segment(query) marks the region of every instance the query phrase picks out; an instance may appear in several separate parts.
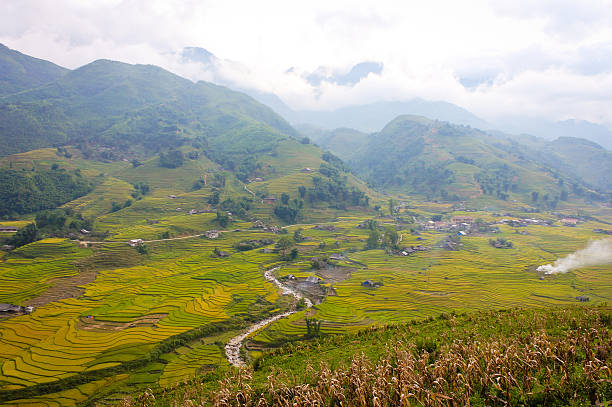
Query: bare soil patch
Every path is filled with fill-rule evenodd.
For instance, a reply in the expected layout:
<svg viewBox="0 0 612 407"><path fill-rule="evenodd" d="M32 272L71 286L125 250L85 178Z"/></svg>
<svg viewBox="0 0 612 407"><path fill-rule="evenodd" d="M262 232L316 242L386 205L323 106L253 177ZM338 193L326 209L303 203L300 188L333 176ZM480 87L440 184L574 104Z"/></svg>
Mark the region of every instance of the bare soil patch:
<svg viewBox="0 0 612 407"><path fill-rule="evenodd" d="M331 266L323 269L318 270L316 274L327 282L331 284L340 282L346 280L351 277L351 273L355 270L354 268L344 267Z"/></svg>
<svg viewBox="0 0 612 407"><path fill-rule="evenodd" d="M83 286L94 281L97 275L96 271L83 271L74 276L51 279L47 282L51 285L49 289L37 296L27 301L24 305L29 306L39 307L48 303L69 298L78 298L84 293L85 289Z"/></svg>
<svg viewBox="0 0 612 407"><path fill-rule="evenodd" d="M126 322L122 322L102 321L87 317L81 317L76 325L78 329L93 331L118 331L138 327L152 327L169 314L151 314L132 321Z"/></svg>

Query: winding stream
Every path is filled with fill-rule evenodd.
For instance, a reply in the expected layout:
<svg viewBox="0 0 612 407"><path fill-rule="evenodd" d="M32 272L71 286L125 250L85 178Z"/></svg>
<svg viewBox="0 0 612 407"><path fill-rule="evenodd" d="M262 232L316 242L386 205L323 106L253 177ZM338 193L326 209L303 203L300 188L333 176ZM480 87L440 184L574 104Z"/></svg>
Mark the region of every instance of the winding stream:
<svg viewBox="0 0 612 407"><path fill-rule="evenodd" d="M297 312L294 308L293 310L280 314L258 322L252 325L245 331L229 340L225 347L226 358L233 366L243 366L246 364L240 353L241 348L245 339L251 334L273 322ZM312 303L308 298L304 297L299 293L293 289L283 284L274 276L274 273L279 267L265 271L264 276L267 280L273 283L280 288L283 295L292 295L298 300L304 298L307 308L312 307Z"/></svg>

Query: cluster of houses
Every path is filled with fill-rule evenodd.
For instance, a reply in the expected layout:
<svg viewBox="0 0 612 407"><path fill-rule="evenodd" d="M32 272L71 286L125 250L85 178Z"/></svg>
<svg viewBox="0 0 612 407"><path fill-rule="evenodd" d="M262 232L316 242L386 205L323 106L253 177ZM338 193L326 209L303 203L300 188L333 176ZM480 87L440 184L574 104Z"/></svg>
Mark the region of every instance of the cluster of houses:
<svg viewBox="0 0 612 407"><path fill-rule="evenodd" d="M281 229L277 226L272 226L266 225L263 221L259 220L254 220L253 222L252 229L261 229L265 232L273 233L276 234L280 233Z"/></svg>
<svg viewBox="0 0 612 407"><path fill-rule="evenodd" d="M458 232L469 230L474 221L474 218L469 216L461 216L453 216L450 220L450 222L442 221L433 221L431 220L421 224L421 230L431 230L448 232L450 231L454 231ZM465 232L462 234L465 235Z"/></svg>
<svg viewBox="0 0 612 407"><path fill-rule="evenodd" d="M408 256L415 253L419 251L424 251L428 250L425 246L419 245L415 246L406 247L400 250L399 254L402 256Z"/></svg>

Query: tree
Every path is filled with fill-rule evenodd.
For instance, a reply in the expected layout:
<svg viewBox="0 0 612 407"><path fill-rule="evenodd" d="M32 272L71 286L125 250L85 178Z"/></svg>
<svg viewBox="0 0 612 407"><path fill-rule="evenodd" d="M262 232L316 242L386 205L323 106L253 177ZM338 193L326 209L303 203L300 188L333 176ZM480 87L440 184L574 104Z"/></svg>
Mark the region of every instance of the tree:
<svg viewBox="0 0 612 407"><path fill-rule="evenodd" d="M300 242L304 240L304 238L303 233L302 235L303 229L301 228L294 230L293 238L295 242Z"/></svg>
<svg viewBox="0 0 612 407"><path fill-rule="evenodd" d="M568 191L564 189L564 191L563 189L560 196L560 200L565 201L569 200L568 199Z"/></svg>
<svg viewBox="0 0 612 407"><path fill-rule="evenodd" d="M287 205L288 205L290 197L287 193L283 192L281 195L281 200L282 204Z"/></svg>
<svg viewBox="0 0 612 407"><path fill-rule="evenodd" d="M531 194L531 198L532 202L537 202L539 197L539 192L535 191L534 190Z"/></svg>
<svg viewBox="0 0 612 407"><path fill-rule="evenodd" d="M229 216L225 213L221 211L217 211L215 221L222 227L227 227L229 223Z"/></svg>
<svg viewBox="0 0 612 407"><path fill-rule="evenodd" d="M399 236L396 229L392 226L387 226L386 230L385 231L384 241L384 245L389 248L396 248L399 240Z"/></svg>
<svg viewBox="0 0 612 407"><path fill-rule="evenodd" d="M291 248L294 244L292 240L292 239L287 236L282 236L277 242L275 246L278 251L284 256L286 255L287 250Z"/></svg>
<svg viewBox="0 0 612 407"><path fill-rule="evenodd" d="M212 205L216 205L219 203L220 199L220 195L219 191L215 190L210 197L209 197L207 202Z"/></svg>
<svg viewBox="0 0 612 407"><path fill-rule="evenodd" d="M299 252L297 248L293 248L290 253L289 256L290 260L294 260L298 258Z"/></svg>
<svg viewBox="0 0 612 407"><path fill-rule="evenodd" d="M298 191L300 198L304 199L306 195L306 187L302 185L298 187Z"/></svg>
<svg viewBox="0 0 612 407"><path fill-rule="evenodd" d="M390 199L389 200L389 212L391 216L395 213L395 202L392 198Z"/></svg>
<svg viewBox="0 0 612 407"><path fill-rule="evenodd" d="M377 229L371 229L367 240L366 243L366 249L375 249L379 247L379 241L380 235Z"/></svg>

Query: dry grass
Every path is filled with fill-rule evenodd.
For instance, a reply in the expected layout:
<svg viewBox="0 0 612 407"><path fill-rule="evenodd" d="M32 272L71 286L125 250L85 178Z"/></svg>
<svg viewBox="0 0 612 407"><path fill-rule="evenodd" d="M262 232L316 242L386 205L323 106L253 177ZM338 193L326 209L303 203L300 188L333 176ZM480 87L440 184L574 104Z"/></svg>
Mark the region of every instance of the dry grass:
<svg viewBox="0 0 612 407"><path fill-rule="evenodd" d="M122 406L170 405L174 406L211 405L218 407L243 406L349 406L377 407L390 406L541 405L596 405L612 398L610 313L603 312L599 317L577 320L568 314L567 326L572 327L557 336L538 329L525 333L487 338L477 334L470 340L455 339L439 347L434 343L409 341L403 334L386 344L384 356L375 362L362 354L354 356L348 365L333 369L324 362L318 366L304 365L305 374L300 380L288 372L272 371L265 385L254 385L253 370L246 368L235 371L219 381L219 388L213 393L206 392L206 383L195 381L190 385L173 389L172 398L156 400L151 392L132 400L124 400ZM459 322L454 316L447 321L452 332ZM585 310L585 314L597 311Z"/></svg>

